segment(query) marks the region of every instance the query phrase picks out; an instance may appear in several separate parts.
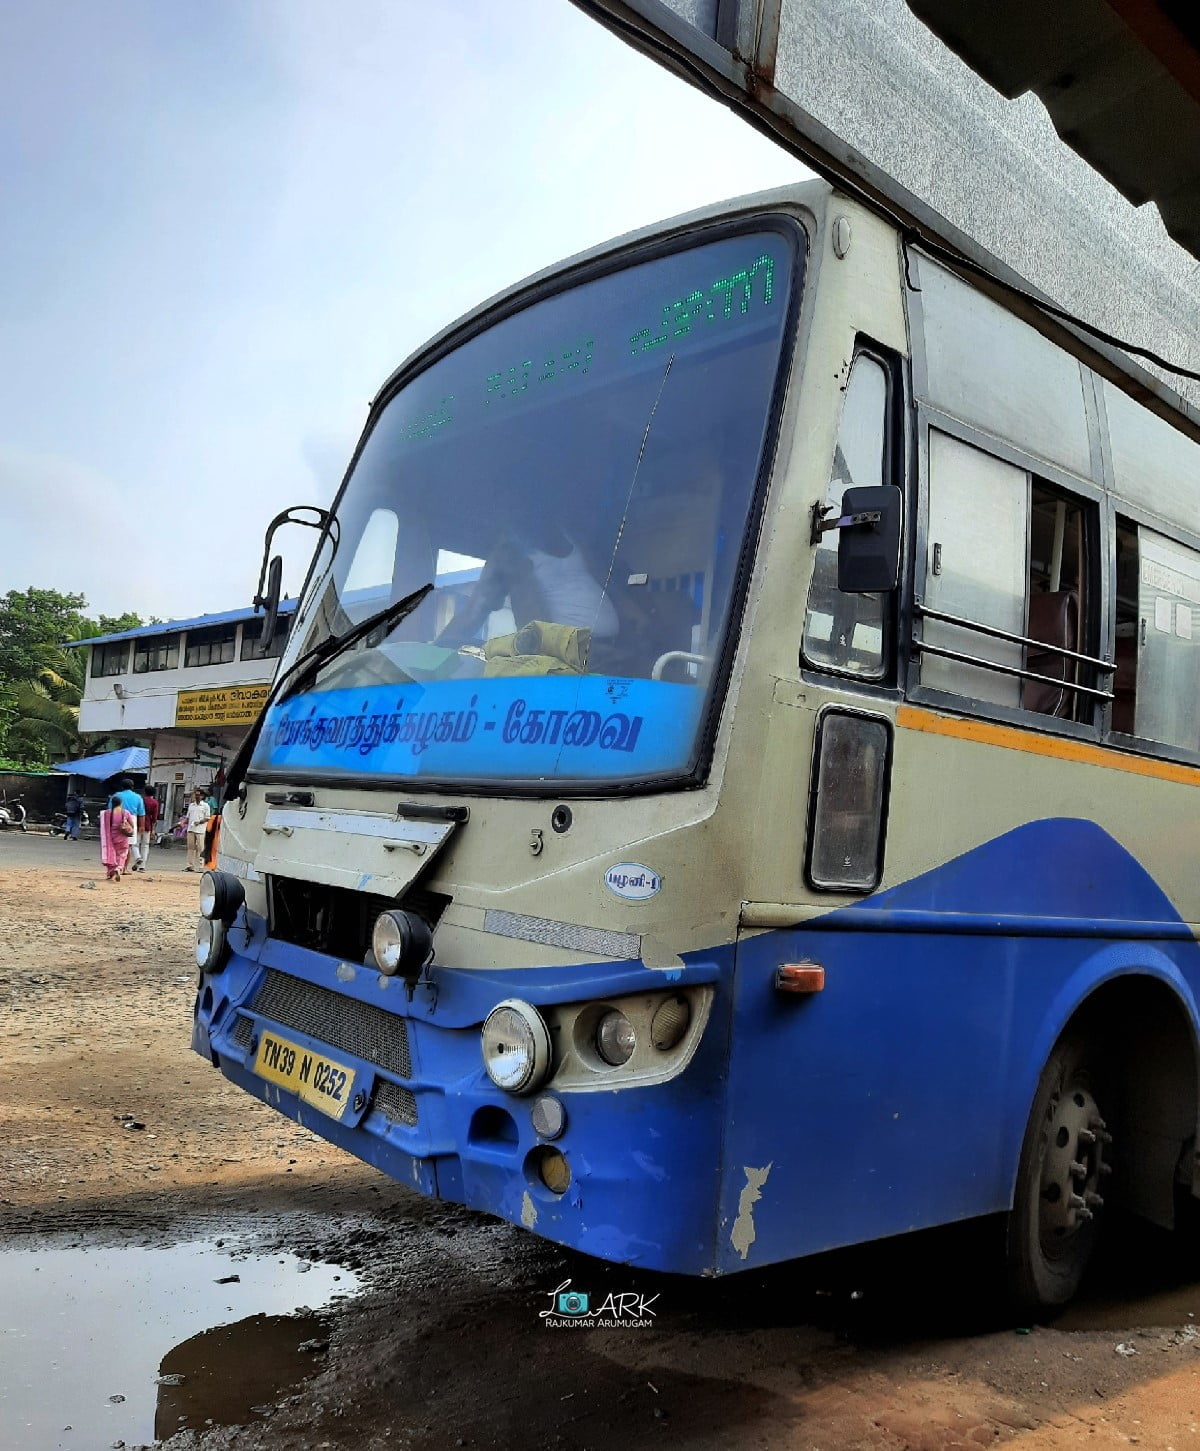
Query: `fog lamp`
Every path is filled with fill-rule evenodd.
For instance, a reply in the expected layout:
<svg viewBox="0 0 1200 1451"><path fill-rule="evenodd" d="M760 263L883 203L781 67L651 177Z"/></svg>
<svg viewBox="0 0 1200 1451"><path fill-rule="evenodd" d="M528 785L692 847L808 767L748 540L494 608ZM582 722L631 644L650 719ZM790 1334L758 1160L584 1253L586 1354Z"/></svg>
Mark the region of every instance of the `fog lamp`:
<svg viewBox="0 0 1200 1451"><path fill-rule="evenodd" d="M202 875L199 887L199 904L202 917L206 919L218 919L226 923L231 922L242 904L245 896L242 883L232 874L217 870L208 870Z"/></svg>
<svg viewBox="0 0 1200 1451"><path fill-rule="evenodd" d="M632 1024L626 1016L617 1010L613 1009L604 1014L597 1025L595 1037L596 1050L604 1062L612 1066L621 1066L627 1062L636 1048L636 1035Z"/></svg>
<svg viewBox="0 0 1200 1451"><path fill-rule="evenodd" d="M551 1067L551 1052L549 1035L545 1022L535 1008L521 1000L511 999L496 1005L484 1022L481 1037L482 1054L486 1072L494 1084L508 1093L521 1094L533 1091L545 1081Z"/></svg>
<svg viewBox="0 0 1200 1451"><path fill-rule="evenodd" d="M537 1172L544 1186L557 1195L565 1194L570 1185L571 1175L569 1165L564 1155L556 1149L546 1149L537 1163Z"/></svg>
<svg viewBox="0 0 1200 1451"><path fill-rule="evenodd" d="M371 946L379 972L389 975L402 974L407 978L416 979L422 969L432 958L432 932L428 924L413 912L397 909L382 912L374 924Z"/></svg>
<svg viewBox="0 0 1200 1451"><path fill-rule="evenodd" d="M197 965L202 971L217 971L223 964L226 945L226 933L225 924L217 919L202 918L198 919L194 952Z"/></svg>

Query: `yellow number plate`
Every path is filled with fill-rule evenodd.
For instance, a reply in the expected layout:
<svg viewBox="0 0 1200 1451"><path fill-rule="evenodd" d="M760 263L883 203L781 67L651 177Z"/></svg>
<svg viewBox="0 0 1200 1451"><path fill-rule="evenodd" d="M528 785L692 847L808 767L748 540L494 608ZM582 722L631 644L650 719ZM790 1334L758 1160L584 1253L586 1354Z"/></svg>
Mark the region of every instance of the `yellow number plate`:
<svg viewBox="0 0 1200 1451"><path fill-rule="evenodd" d="M352 1069L338 1061L305 1049L270 1032L262 1032L252 1071L259 1076L297 1094L300 1098L334 1119L342 1118L353 1097L355 1076Z"/></svg>

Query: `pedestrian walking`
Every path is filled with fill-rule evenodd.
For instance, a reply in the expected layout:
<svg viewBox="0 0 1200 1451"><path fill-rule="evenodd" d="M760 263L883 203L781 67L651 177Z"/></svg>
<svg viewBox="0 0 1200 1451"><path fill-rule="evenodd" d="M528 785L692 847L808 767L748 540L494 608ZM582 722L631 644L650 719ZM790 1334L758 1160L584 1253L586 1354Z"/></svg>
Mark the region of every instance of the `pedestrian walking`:
<svg viewBox="0 0 1200 1451"><path fill-rule="evenodd" d="M154 840L161 809L153 786L147 785L142 792L144 807L144 816L139 825L136 854L133 870L144 872L147 868L150 847Z"/></svg>
<svg viewBox="0 0 1200 1451"><path fill-rule="evenodd" d="M65 819L63 829L63 838L78 841L84 804L83 798L79 791L73 788L67 795L65 803Z"/></svg>
<svg viewBox="0 0 1200 1451"><path fill-rule="evenodd" d="M187 871L191 872L203 869L206 826L212 815L212 811L201 788L196 787L187 809Z"/></svg>
<svg viewBox="0 0 1200 1451"><path fill-rule="evenodd" d="M138 819L115 794L109 805L100 815L101 853L102 864L106 867L108 880L120 880L123 873L128 867L138 828Z"/></svg>

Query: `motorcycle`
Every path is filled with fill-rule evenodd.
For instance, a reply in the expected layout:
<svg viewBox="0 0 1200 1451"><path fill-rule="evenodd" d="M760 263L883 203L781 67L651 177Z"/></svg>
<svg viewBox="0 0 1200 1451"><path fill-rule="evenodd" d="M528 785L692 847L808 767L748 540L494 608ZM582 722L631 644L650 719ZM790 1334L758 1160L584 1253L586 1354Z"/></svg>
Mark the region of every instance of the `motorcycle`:
<svg viewBox="0 0 1200 1451"><path fill-rule="evenodd" d="M0 829L15 828L23 831L27 830L27 813L20 795L10 798L5 793L0 793Z"/></svg>

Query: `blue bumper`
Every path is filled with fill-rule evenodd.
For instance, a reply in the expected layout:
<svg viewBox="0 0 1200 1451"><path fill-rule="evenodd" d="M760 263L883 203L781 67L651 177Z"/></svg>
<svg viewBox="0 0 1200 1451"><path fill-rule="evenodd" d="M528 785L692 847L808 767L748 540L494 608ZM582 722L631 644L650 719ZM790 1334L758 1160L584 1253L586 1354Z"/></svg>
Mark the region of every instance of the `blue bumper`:
<svg viewBox="0 0 1200 1451"><path fill-rule="evenodd" d="M717 1269L718 1170L723 1119L731 949L723 964L711 955L668 975L634 962L502 971L433 968L410 1002L401 982L262 935L260 923L247 932L240 921L230 932L230 954L221 971L203 975L197 997L192 1046L241 1088L387 1175L425 1194L496 1215L555 1241L606 1259L674 1272L700 1273ZM531 1123L532 1099L516 1098L497 1089L483 1070L479 1033L488 1012L505 997L519 997L540 1008L695 985L715 985L716 999L695 1055L676 1077L651 1085L562 1092L567 1128L554 1144L570 1165L571 1184L562 1196L550 1192L535 1169L542 1141ZM355 1098L339 1122L251 1071L259 1033L274 1030L303 1050L327 1053L355 1071Z"/></svg>

